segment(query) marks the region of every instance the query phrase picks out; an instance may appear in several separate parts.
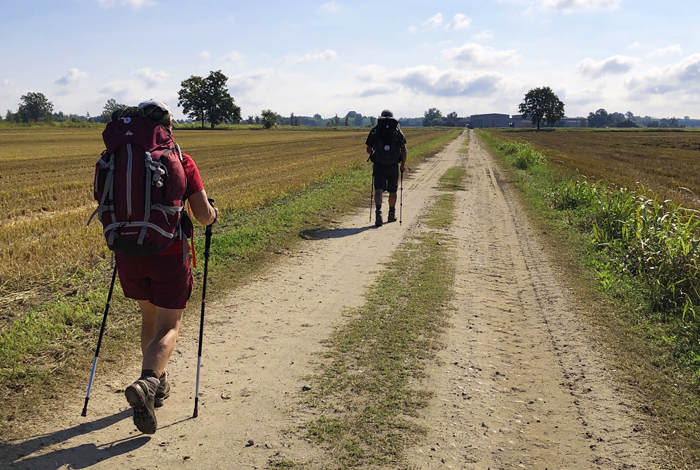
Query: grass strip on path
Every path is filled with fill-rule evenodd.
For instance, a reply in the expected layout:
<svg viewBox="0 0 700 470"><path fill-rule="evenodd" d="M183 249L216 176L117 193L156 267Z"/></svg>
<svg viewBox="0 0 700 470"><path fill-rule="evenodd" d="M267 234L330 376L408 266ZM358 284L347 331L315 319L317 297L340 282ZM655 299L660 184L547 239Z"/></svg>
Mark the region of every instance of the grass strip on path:
<svg viewBox="0 0 700 470"><path fill-rule="evenodd" d="M489 133L481 131L477 133L520 190L532 221L548 235L544 239L553 255L549 257L561 269L567 283L575 287L573 292L582 304L589 307L580 309L586 320L596 327L597 339L602 341L608 354L605 360L612 364L620 390L635 398L637 409L645 418L648 435L668 451L666 468L691 469L700 468L700 352L698 332L699 318L668 307L659 309L653 291L661 286L658 280L652 286L631 270L620 269L632 256L631 249L619 257L612 243L599 243L593 229L600 222L602 207L592 208L595 198L604 201L618 193L629 196L630 190L611 190L603 185L591 186L568 174L554 171L546 159L525 169L517 169L515 153L509 154L510 147ZM623 215L607 217L616 223L636 227L631 233L641 233L644 214L639 208L629 224ZM661 227L669 215L659 215L648 221ZM630 198L649 204L648 199L636 196ZM602 192L598 197L593 197L594 190ZM695 245L689 244L694 250L698 243L696 234ZM644 255L647 261L652 260L650 255Z"/></svg>
<svg viewBox="0 0 700 470"><path fill-rule="evenodd" d="M454 273L452 238L442 229L449 227L454 218L454 190L460 187L464 171L461 167L447 171L439 186L445 193L440 195L421 220L431 229L421 232L399 246L374 286L368 290L366 305L347 312L350 321L336 330L327 342L328 348L319 372L312 380L313 385L306 405L317 409L322 416L305 426L306 437L328 449L327 456L331 461L328 468L385 468L402 463L404 449L426 433L414 419L432 396L432 392L414 387L416 381L424 377L426 368L442 345L441 336L447 325Z"/></svg>
<svg viewBox="0 0 700 470"><path fill-rule="evenodd" d="M0 399L4 405L0 410L0 436L8 439L23 433L13 425L19 418L35 415L35 410L50 406L65 391L86 386L112 271L107 264L89 270L80 270L69 279L58 280L39 306L34 307L0 335ZM303 231L323 227L330 221L353 209L365 201L370 189L371 170L368 166L337 173L323 182L309 185L302 191L281 198L254 212L222 215L220 223L215 226L209 270L208 301L223 295L253 272L262 268L282 250L290 249L298 242ZM140 321L135 302L124 298L118 282L114 294L97 372L99 377L140 357L137 341ZM436 133L435 138L409 150L409 163L415 164L434 155L460 133ZM188 311L198 309L201 294L201 282L196 282ZM185 312L183 334L197 322ZM203 253L204 238L200 235L196 237L197 254ZM195 278L201 281L204 262L200 259L199 267L194 272ZM69 282L74 287L66 294L63 285Z"/></svg>

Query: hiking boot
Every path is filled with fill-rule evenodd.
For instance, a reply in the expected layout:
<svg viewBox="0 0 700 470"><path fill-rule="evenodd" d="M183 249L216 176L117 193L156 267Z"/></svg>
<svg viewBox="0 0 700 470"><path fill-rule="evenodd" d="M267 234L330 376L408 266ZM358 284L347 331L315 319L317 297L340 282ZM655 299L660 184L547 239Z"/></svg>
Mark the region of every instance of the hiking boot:
<svg viewBox="0 0 700 470"><path fill-rule="evenodd" d="M387 223L395 222L397 220L395 214L395 207L390 207L387 220Z"/></svg>
<svg viewBox="0 0 700 470"><path fill-rule="evenodd" d="M168 376L167 372L163 372L159 380L159 384L156 390L154 401L154 407L158 408L163 406L163 401L169 397L170 393L170 385L168 381Z"/></svg>
<svg viewBox="0 0 700 470"><path fill-rule="evenodd" d="M381 209L377 209L376 212L375 221L375 225L376 227L380 227L383 225Z"/></svg>
<svg viewBox="0 0 700 470"><path fill-rule="evenodd" d="M131 385L125 390L125 395L129 404L133 409L133 417L134 423L138 430L145 434L155 434L157 427L157 421L155 413L154 404L156 391L160 383L158 378L153 377L142 377Z"/></svg>

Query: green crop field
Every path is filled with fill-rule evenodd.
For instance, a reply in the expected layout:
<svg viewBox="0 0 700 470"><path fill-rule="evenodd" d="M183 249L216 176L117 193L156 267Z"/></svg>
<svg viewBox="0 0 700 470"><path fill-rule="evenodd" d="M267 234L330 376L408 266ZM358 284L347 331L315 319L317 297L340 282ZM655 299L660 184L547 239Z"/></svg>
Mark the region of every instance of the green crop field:
<svg viewBox="0 0 700 470"><path fill-rule="evenodd" d="M100 129L40 128L14 129L0 129L0 295L4 296L34 287L46 280L66 277L71 273L102 261L108 254L101 235L101 226L98 221L87 228L86 223L96 204L92 197L93 167L103 148ZM175 137L183 151L192 155L199 167L208 194L216 199L218 208L228 214L255 210L285 195L297 192L312 184L349 169L365 165L366 156L364 146L367 129L341 131L313 130L292 132L283 130L266 131L252 130L204 132L191 130L175 130ZM427 129L406 129L409 146L414 148L446 132Z"/></svg>
<svg viewBox="0 0 700 470"><path fill-rule="evenodd" d="M642 185L658 194L663 198L668 198L689 208L700 209L700 131L618 130L566 129L552 132L490 131L499 138L521 142L528 141L548 156L549 163L553 168L570 173L579 173L593 182L601 180L617 186L633 188Z"/></svg>

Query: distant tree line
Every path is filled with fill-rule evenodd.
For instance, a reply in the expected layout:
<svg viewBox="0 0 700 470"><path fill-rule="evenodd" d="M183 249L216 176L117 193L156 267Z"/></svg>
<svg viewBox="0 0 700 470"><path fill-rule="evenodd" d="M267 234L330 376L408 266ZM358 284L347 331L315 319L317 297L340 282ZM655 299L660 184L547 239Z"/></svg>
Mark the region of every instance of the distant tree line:
<svg viewBox="0 0 700 470"><path fill-rule="evenodd" d="M429 108L424 114L421 124L424 127L444 126L449 127L454 127L458 125L459 118L456 111L454 111L445 116L443 116L441 111L436 108ZM408 120L412 122L412 119ZM403 119L402 124L403 126Z"/></svg>
<svg viewBox="0 0 700 470"><path fill-rule="evenodd" d="M631 128L638 127L661 128L674 128L695 127L700 126L700 120L691 120L687 115L681 121L675 117L658 119L650 116L636 116L631 112L622 113L616 112L608 113L605 109L601 108L594 112L590 112L584 123L585 126L595 128Z"/></svg>

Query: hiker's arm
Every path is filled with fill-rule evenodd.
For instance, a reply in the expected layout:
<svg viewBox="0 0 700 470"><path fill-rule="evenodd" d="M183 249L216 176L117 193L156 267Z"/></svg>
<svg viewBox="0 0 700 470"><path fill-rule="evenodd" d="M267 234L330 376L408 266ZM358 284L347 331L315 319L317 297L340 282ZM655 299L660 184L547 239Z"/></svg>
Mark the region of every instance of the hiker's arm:
<svg viewBox="0 0 700 470"><path fill-rule="evenodd" d="M368 155L371 154L373 149L370 145L366 145L366 151Z"/></svg>
<svg viewBox="0 0 700 470"><path fill-rule="evenodd" d="M195 219L203 225L209 225L215 222L218 218L218 210L209 204L205 190L203 188L202 190L191 195L188 199Z"/></svg>

